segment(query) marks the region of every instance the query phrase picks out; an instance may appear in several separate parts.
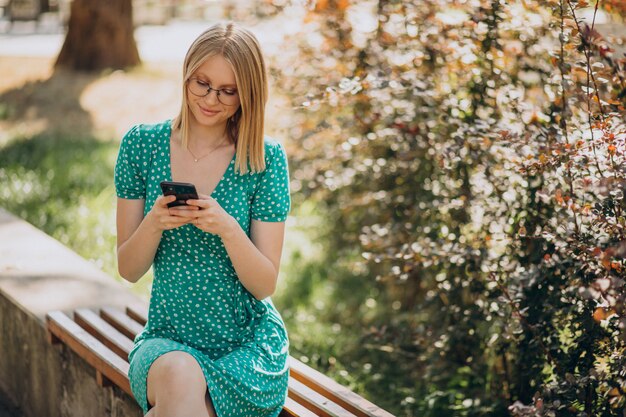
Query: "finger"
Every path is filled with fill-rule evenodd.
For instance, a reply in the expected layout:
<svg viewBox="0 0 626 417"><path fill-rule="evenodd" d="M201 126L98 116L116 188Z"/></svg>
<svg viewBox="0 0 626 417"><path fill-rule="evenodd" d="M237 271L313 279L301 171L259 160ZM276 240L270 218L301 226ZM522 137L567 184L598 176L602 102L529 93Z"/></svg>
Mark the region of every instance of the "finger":
<svg viewBox="0 0 626 417"><path fill-rule="evenodd" d="M181 205L179 206L175 206L170 208L170 209L177 210L191 210L196 211L200 208L196 206L185 205Z"/></svg>
<svg viewBox="0 0 626 417"><path fill-rule="evenodd" d="M198 217L197 210L195 211L190 211L180 212L172 215L173 217L185 219L191 219L196 218Z"/></svg>
<svg viewBox="0 0 626 417"><path fill-rule="evenodd" d="M188 220L188 218L176 216L166 216L162 219L162 223L169 224L176 224L180 225L181 224L185 224Z"/></svg>
<svg viewBox="0 0 626 417"><path fill-rule="evenodd" d="M168 196L159 196L160 201L160 205L163 207L167 207L167 203L168 204L176 200L176 196L174 195L170 195Z"/></svg>
<svg viewBox="0 0 626 417"><path fill-rule="evenodd" d="M197 207L190 208L188 209L183 209L179 208L177 209L171 208L169 209L169 213L170 215L183 216L192 215L196 216L198 213L199 208Z"/></svg>
<svg viewBox="0 0 626 417"><path fill-rule="evenodd" d="M209 200L203 199L191 199L187 200L187 205L195 206L201 208L209 208L211 204Z"/></svg>
<svg viewBox="0 0 626 417"><path fill-rule="evenodd" d="M159 198L160 199L164 201L173 201L177 198L176 197L175 195L160 195Z"/></svg>

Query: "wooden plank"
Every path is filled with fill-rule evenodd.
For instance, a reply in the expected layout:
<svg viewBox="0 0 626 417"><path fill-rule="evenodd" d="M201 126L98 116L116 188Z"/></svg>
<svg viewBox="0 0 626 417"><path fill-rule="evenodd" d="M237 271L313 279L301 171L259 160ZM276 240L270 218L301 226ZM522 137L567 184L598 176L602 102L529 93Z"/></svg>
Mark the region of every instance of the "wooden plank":
<svg viewBox="0 0 626 417"><path fill-rule="evenodd" d="M128 378L129 364L118 356L112 351L72 320L62 311L53 311L46 314L47 327L52 333L92 366L99 372L130 395L132 395Z"/></svg>
<svg viewBox="0 0 626 417"><path fill-rule="evenodd" d="M135 336L143 330L143 326L138 323L121 311L115 308L109 307L103 307L100 311L100 316L107 322L128 338L134 341Z"/></svg>
<svg viewBox="0 0 626 417"><path fill-rule="evenodd" d="M128 362L128 353L132 350L134 343L127 337L101 318L94 311L85 308L75 310L74 315L74 319L78 324L89 332L93 336L114 352L124 360Z"/></svg>
<svg viewBox="0 0 626 417"><path fill-rule="evenodd" d="M328 398L342 407L359 417L394 417L392 414L379 407L340 384L324 374L310 367L292 356L289 357L290 372L290 376L302 383L316 392Z"/></svg>
<svg viewBox="0 0 626 417"><path fill-rule="evenodd" d="M285 408L283 408L279 414L278 417L297 417L297 416L293 414Z"/></svg>
<svg viewBox="0 0 626 417"><path fill-rule="evenodd" d="M288 383L288 396L317 415L323 417L354 417L354 414L353 414L336 404L329 399L318 393L295 379L290 377Z"/></svg>
<svg viewBox="0 0 626 417"><path fill-rule="evenodd" d="M108 387L113 385L113 383L110 379L103 375L101 371L96 371L96 381L98 386L103 387Z"/></svg>
<svg viewBox="0 0 626 417"><path fill-rule="evenodd" d="M54 345L61 343L63 342L57 337L48 329L46 329L46 339L49 344Z"/></svg>
<svg viewBox="0 0 626 417"><path fill-rule="evenodd" d="M287 396L283 409L279 415L279 417L318 417L318 414L316 414L297 402L293 399Z"/></svg>
<svg viewBox="0 0 626 417"><path fill-rule="evenodd" d="M148 316L149 307L146 305L134 305L126 307L126 314L133 319L139 323L143 326L145 326L147 322Z"/></svg>

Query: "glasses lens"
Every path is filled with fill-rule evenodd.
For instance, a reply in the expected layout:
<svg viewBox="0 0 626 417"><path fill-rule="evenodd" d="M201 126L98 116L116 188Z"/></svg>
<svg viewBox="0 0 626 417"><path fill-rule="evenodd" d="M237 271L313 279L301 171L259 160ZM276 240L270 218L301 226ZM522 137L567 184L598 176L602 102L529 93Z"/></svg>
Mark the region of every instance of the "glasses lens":
<svg viewBox="0 0 626 417"><path fill-rule="evenodd" d="M218 101L225 105L234 105L238 103L238 93L233 89L222 89L218 91L213 90L209 90L209 86L208 84L196 79L190 79L188 83L188 87L190 92L195 95L201 97L208 95L208 91L215 92L218 96Z"/></svg>
<svg viewBox="0 0 626 417"><path fill-rule="evenodd" d="M219 101L223 104L228 106L235 105L238 103L238 95L235 89L222 89L219 94L218 97Z"/></svg>
<svg viewBox="0 0 626 417"><path fill-rule="evenodd" d="M195 95L201 97L207 95L208 89L208 85L205 84L195 79L190 79L188 83L188 87L190 92Z"/></svg>

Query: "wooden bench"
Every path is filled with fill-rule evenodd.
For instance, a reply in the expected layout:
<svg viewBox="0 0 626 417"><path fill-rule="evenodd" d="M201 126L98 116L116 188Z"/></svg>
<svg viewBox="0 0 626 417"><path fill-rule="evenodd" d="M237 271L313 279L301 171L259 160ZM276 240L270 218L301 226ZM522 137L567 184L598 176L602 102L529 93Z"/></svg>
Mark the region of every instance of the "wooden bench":
<svg viewBox="0 0 626 417"><path fill-rule="evenodd" d="M48 342L52 344L64 343L95 368L97 384L104 387L116 385L132 396L128 375L129 368L128 355L133 346L133 340L147 322L147 307L127 307L125 311L110 307L101 308L98 312L88 309L78 309L73 312L73 319L61 311L53 311L46 314ZM290 373L288 384L288 397L280 417L310 417L314 416L337 417L394 417L390 413L380 408L321 373L313 369L290 355L289 359Z"/></svg>

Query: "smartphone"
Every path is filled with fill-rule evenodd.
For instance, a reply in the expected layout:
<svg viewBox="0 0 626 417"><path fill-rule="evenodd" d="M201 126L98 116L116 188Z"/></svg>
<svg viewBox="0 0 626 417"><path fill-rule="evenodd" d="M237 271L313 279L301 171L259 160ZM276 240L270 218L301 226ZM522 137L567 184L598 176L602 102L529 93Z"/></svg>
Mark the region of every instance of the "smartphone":
<svg viewBox="0 0 626 417"><path fill-rule="evenodd" d="M182 182L170 181L161 181L160 185L164 196L174 195L176 196L176 200L167 204L168 207L172 207L186 205L186 199L198 199L198 194L194 184Z"/></svg>

